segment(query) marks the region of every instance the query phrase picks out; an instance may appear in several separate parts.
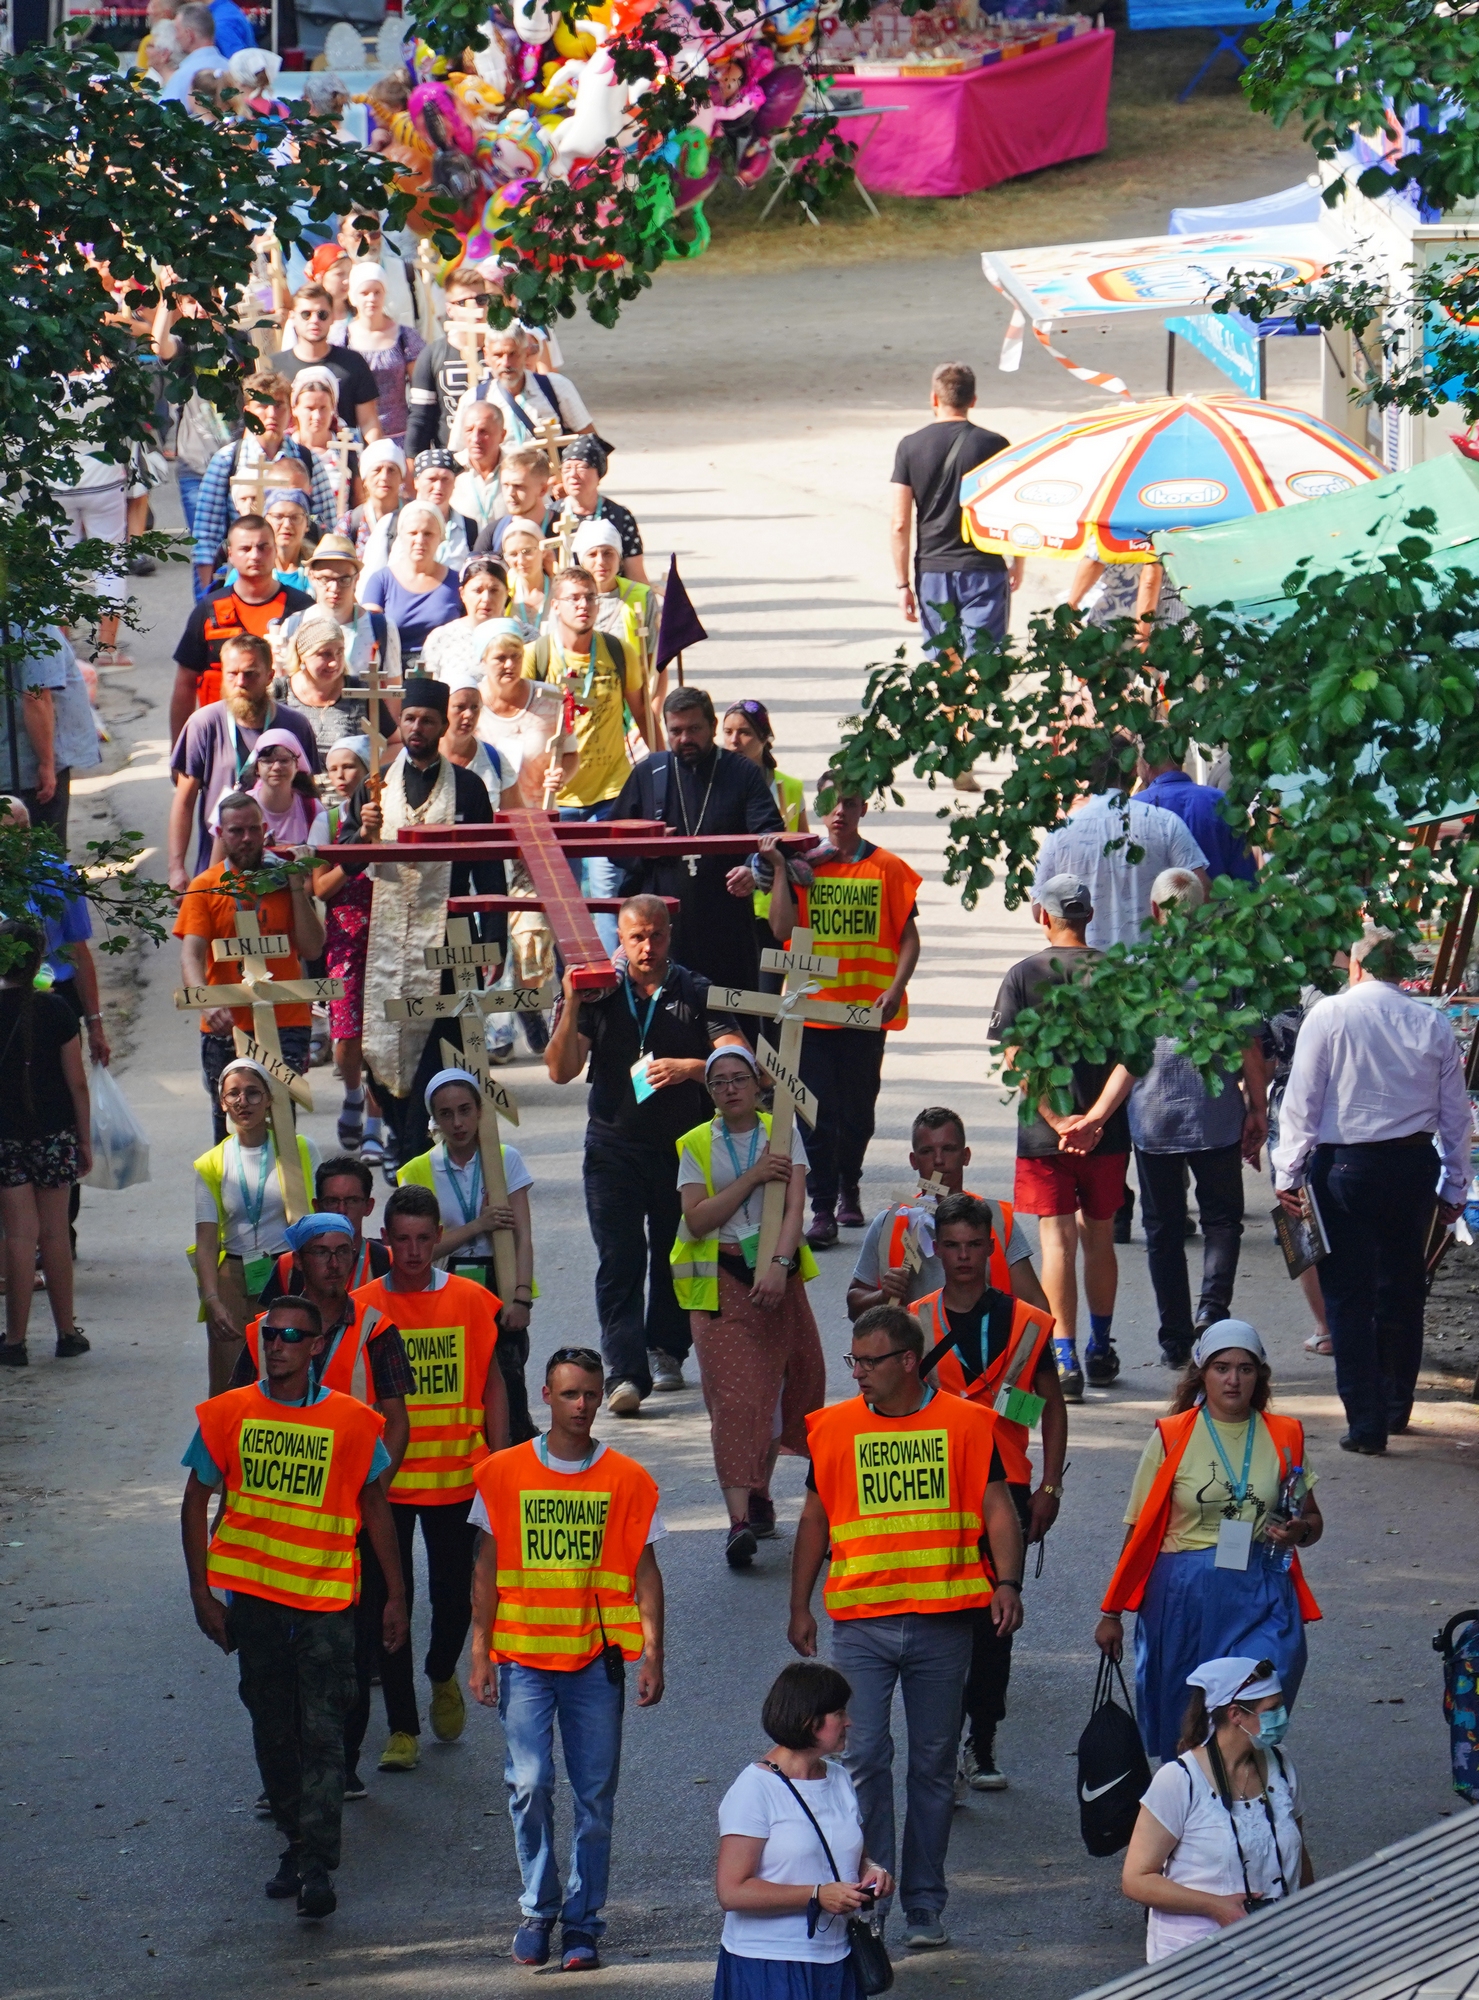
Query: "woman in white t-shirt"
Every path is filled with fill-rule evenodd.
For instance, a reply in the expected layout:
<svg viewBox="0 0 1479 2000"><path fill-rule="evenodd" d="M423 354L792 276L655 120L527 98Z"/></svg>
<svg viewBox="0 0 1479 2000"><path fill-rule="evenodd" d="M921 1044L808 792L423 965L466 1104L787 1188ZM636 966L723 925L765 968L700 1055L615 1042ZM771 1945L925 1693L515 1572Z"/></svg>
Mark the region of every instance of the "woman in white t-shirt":
<svg viewBox="0 0 1479 2000"><path fill-rule="evenodd" d="M1122 1887L1127 1898L1148 1907L1147 1961L1154 1962L1313 1882L1313 1868L1303 1842L1301 1793L1295 1768L1279 1747L1289 1719L1284 1694L1272 1662L1237 1656L1202 1663L1187 1680L1193 1691L1186 1713L1180 1755L1157 1770L1145 1795L1123 1866Z"/></svg>
<svg viewBox="0 0 1479 2000"><path fill-rule="evenodd" d="M726 1913L714 1984L714 2000L863 2000L849 1956L848 1919L893 1893L892 1877L865 1856L862 1819L852 1781L838 1759L845 1747L851 1686L839 1672L822 1662L797 1662L783 1669L766 1697L761 1722L775 1748L740 1773L719 1807L718 1901Z"/></svg>

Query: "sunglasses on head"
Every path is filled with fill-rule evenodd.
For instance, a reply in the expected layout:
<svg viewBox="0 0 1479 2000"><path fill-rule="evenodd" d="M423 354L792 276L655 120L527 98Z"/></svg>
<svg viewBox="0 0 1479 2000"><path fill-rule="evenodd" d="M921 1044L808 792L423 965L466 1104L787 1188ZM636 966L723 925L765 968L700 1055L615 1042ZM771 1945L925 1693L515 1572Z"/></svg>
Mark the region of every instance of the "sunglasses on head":
<svg viewBox="0 0 1479 2000"><path fill-rule="evenodd" d="M599 1372L604 1374L604 1364L600 1355L590 1348L570 1346L556 1349L550 1356L547 1366L552 1367L561 1364L576 1364L593 1373Z"/></svg>

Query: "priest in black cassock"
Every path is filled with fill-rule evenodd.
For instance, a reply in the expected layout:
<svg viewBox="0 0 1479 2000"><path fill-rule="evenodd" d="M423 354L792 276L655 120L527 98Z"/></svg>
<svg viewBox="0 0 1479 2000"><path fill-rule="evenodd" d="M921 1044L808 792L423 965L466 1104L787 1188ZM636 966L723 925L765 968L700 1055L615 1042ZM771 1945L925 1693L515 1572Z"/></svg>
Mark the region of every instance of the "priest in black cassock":
<svg viewBox="0 0 1479 2000"><path fill-rule="evenodd" d="M700 689L685 686L670 693L662 706L669 750L653 754L635 767L616 803L612 818L662 820L680 835L783 833L785 826L762 768L741 755L716 747L717 717L709 695ZM753 877L739 857L702 857L691 867L682 857L681 839L674 860L642 860L627 870L623 894L652 893L677 899L680 907L674 926L673 959L714 983L756 989L759 976L759 946L752 913Z"/></svg>

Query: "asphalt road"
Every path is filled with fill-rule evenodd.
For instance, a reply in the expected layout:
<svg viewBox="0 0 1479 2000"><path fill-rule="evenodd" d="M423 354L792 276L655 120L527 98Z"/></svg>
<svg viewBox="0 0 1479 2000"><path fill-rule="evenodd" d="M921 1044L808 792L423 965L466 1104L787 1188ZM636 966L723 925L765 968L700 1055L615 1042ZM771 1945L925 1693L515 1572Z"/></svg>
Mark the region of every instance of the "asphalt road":
<svg viewBox="0 0 1479 2000"><path fill-rule="evenodd" d="M0 1991L9 2000L115 1996L469 1995L528 1988L507 1957L517 1894L496 1716L476 1712L457 1745L429 1745L415 1775L371 1778L369 1799L348 1807L339 1914L314 1928L261 1896L277 1843L251 1810L257 1783L233 1669L194 1629L177 1542L180 1465L206 1369L184 1250L192 1235L190 1160L210 1142L190 1023L172 1010L173 948L139 954L118 1075L151 1134L154 1179L129 1193L84 1195L77 1310L95 1345L84 1361L56 1364L38 1323L31 1370L0 1382L0 1661L5 1699ZM821 269L780 283L672 274L609 335L572 331L568 363L617 451L609 487L638 511L657 573L675 548L712 639L687 665L720 698L760 695L776 719L784 768L815 776L875 661L898 644L884 530L892 441L920 419L933 362L965 357L981 370L984 419L1017 438L1092 397L1034 352L1015 379L992 374L1005 314L971 262L908 265L903 287L886 268ZM1308 1570L1325 1610L1288 1744L1306 1786L1308 1835L1319 1873L1348 1863L1452 1807L1431 1631L1473 1595L1475 1411L1436 1384L1385 1462L1344 1459L1328 1364L1303 1353L1308 1320L1273 1246L1268 1181L1252 1176L1238 1307L1261 1327L1275 1357L1280 1404L1305 1418L1329 1531ZM1121 1256L1121 1385L1072 1412L1068 1496L1040 1580L1031 1580L1001 1754L1012 1788L961 1809L951 1845L951 1950L899 1965L900 1991L1066 2000L1139 1960L1143 1926L1118 1894L1116 1863L1087 1859L1077 1833L1071 1756L1093 1688L1092 1630L1137 1452L1166 1395L1140 1241ZM659 1710L631 1715L617 1823L606 1968L592 1982L632 2000L706 1993L720 1924L712 1893L715 1808L734 1772L760 1748L759 1702L786 1649L786 1541L767 1546L750 1574L728 1572L702 1402L694 1387L600 1429L654 1470L667 1523L668 1695ZM975 1140L972 1186L1010 1193L1013 1119L987 1066L984 1027L1000 974L1034 945L1026 917L988 896L972 914L940 883L938 801L916 784L867 830L921 867L924 950L908 1031L891 1042L864 1195L871 1212L906 1184L907 1126L923 1102L958 1105ZM579 1196L581 1088L556 1089L525 1057L506 1075L525 1111L518 1141L531 1165L539 1277L534 1353L593 1336L592 1253ZM136 586L147 626L135 673L112 677L109 770L80 787L73 827L129 825L163 849L169 654L189 603L179 571ZM847 1256L836 1249L812 1289L835 1397L843 1393ZM1119 328L1082 344L1148 390L1162 365L1159 332ZM1314 343L1281 343L1277 385L1310 402ZM309 1131L330 1142L336 1093L323 1070ZM803 1468L789 1460L777 1479L784 1522L799 1512ZM1030 579L1019 609L1050 601L1067 579L1047 569Z"/></svg>

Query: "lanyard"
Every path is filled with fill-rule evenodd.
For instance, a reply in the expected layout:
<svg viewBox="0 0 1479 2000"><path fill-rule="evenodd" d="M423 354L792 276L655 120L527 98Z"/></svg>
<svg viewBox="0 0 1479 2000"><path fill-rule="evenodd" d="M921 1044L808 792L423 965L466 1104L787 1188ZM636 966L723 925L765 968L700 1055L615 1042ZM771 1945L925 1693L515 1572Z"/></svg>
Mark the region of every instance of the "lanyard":
<svg viewBox="0 0 1479 2000"><path fill-rule="evenodd" d="M594 629L590 635L590 646L580 698L582 702L589 703L597 670L597 634ZM551 633L551 646L552 656L557 650L560 670L568 681L571 672L565 648L555 635ZM547 583L545 601L548 602L549 588Z"/></svg>
<svg viewBox="0 0 1479 2000"><path fill-rule="evenodd" d="M242 1150L239 1139L233 1136L232 1142L234 1165L244 1213L252 1229L254 1248L258 1245L261 1219L264 1205L267 1176L273 1150L273 1143L270 1134L260 1149L261 1163L254 1203L248 1194L242 1160Z"/></svg>
<svg viewBox="0 0 1479 2000"><path fill-rule="evenodd" d="M1226 1472L1234 1503L1240 1509L1246 1500L1250 1483L1250 1471L1254 1440L1255 1415L1251 1411L1247 1423L1247 1435L1241 1481L1235 1481L1231 1463L1227 1456L1215 1426L1207 1415L1204 1404L1202 1413L1204 1421Z"/></svg>
<svg viewBox="0 0 1479 2000"><path fill-rule="evenodd" d="M369 1246L367 1242L362 1242L359 1264L354 1286L356 1290L371 1281L373 1275L370 1268L370 1259Z"/></svg>
<svg viewBox="0 0 1479 2000"><path fill-rule="evenodd" d="M446 1174L461 1209L464 1223L471 1223L480 1212L482 1189L482 1170L480 1154L475 1153L468 1166L472 1200L468 1199L464 1194L460 1176L463 1170L457 1167L443 1145L441 1149Z"/></svg>
<svg viewBox="0 0 1479 2000"><path fill-rule="evenodd" d="M640 1020L629 977L623 979L623 988L632 1017L639 1027L639 1058L646 1053L646 1044L654 1013L664 991L661 986L653 993L648 1002L645 1018Z"/></svg>
<svg viewBox="0 0 1479 2000"><path fill-rule="evenodd" d="M758 1156L759 1142L763 1134L763 1128L758 1121L750 1137L748 1156L742 1169L727 1125L721 1123L721 1132L734 1174L734 1179L738 1180L753 1167Z"/></svg>
<svg viewBox="0 0 1479 2000"><path fill-rule="evenodd" d="M540 1434L536 1440L536 1454L547 1469L550 1465L547 1434ZM576 1476L590 1468L601 1448L601 1443L598 1441L593 1444L588 1456L579 1465Z"/></svg>

